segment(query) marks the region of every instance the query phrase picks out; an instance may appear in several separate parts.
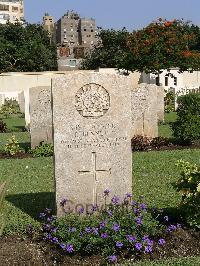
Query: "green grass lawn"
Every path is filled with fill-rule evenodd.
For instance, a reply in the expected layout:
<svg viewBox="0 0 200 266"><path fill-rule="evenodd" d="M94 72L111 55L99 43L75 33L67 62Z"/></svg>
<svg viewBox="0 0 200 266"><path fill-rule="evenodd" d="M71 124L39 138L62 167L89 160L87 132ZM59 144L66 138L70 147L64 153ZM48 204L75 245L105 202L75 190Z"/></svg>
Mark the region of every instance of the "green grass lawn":
<svg viewBox="0 0 200 266"><path fill-rule="evenodd" d="M124 266L128 265L137 266L199 266L200 264L200 257L187 257L183 258L172 258L168 260L148 261L143 261L136 263L128 264L124 264Z"/></svg>
<svg viewBox="0 0 200 266"><path fill-rule="evenodd" d="M2 119L4 123L6 123L8 131L11 132L21 132L25 131L25 122L24 115L22 114L12 114L14 115L10 115L8 118L4 118Z"/></svg>
<svg viewBox="0 0 200 266"><path fill-rule="evenodd" d="M20 145L20 147L27 149L29 146L30 148L30 136L29 132L14 132L10 133L0 133L0 151L4 151L5 144L6 144L8 139L13 135L15 135L17 140L19 141Z"/></svg>
<svg viewBox="0 0 200 266"><path fill-rule="evenodd" d="M165 119L164 123L160 124L158 128L159 133L158 131L159 136L163 137L172 138L173 138L173 132L171 128L171 124L176 121L177 116L176 113L177 112L171 112L169 113L165 113Z"/></svg>
<svg viewBox="0 0 200 266"><path fill-rule="evenodd" d="M7 224L5 229L6 233L22 232L25 231L27 225L31 223L35 226L39 226L38 215L45 207L53 208L55 199L54 196L53 165L53 158L30 158L28 159L15 160L15 159L0 160L0 181L8 180L8 191L6 199L5 211L7 216ZM171 183L175 181L180 174L176 168L175 164L178 159L182 159L194 162L200 163L200 150L180 150L175 151L149 152L133 153L133 192L135 196L144 195L150 206L172 208L176 206L180 200L180 195L173 190Z"/></svg>

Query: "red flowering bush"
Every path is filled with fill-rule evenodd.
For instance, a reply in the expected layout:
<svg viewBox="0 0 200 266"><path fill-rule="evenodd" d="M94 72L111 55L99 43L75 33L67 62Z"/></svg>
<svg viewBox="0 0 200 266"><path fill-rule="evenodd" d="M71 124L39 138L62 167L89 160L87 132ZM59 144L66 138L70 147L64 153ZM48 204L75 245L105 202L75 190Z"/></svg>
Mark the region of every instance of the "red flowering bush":
<svg viewBox="0 0 200 266"><path fill-rule="evenodd" d="M129 37L128 41L128 45L133 55L135 61L132 66L133 70L137 69L137 70L149 72L158 72L162 69L168 69L172 67L177 67L181 70L194 69L200 69L200 53L192 49L198 41L198 34L196 34L189 23L182 20L176 20L168 21L160 18L143 29L132 33Z"/></svg>

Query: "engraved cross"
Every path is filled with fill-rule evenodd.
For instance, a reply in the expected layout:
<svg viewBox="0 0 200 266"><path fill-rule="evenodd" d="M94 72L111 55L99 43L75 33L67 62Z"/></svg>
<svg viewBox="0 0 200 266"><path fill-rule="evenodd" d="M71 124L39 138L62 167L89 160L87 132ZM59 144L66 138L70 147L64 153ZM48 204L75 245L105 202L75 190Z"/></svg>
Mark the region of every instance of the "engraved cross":
<svg viewBox="0 0 200 266"><path fill-rule="evenodd" d="M97 169L97 156L96 152L92 152L92 170L88 170L78 171L79 174L83 174L92 173L93 177L93 204L96 205L97 205L97 183L98 185L97 173L104 172L109 172L111 175L111 168L110 168L107 170L103 170Z"/></svg>

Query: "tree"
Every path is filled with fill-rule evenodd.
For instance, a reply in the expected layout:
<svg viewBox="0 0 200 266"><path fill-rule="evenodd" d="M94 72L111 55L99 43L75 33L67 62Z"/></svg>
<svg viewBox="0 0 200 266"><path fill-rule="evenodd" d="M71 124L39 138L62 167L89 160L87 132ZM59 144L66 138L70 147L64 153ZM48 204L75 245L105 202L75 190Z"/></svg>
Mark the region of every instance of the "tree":
<svg viewBox="0 0 200 266"><path fill-rule="evenodd" d="M51 43L47 31L45 31L41 25L33 24L27 24L25 27L18 23L14 24L9 23L5 25L0 25L0 72L5 72L28 71L48 71L57 70L57 60L56 45Z"/></svg>
<svg viewBox="0 0 200 266"><path fill-rule="evenodd" d="M87 56L83 63L83 68L90 69L94 69L100 67L111 67L124 69L134 71L159 73L161 69L169 69L173 67L177 67L182 71L190 69L193 70L200 70L200 28L183 20L176 20L168 21L164 19L160 19L157 21L153 22L143 29L129 33L124 29L120 31L108 30L104 30L100 32L101 45L96 46L92 52Z"/></svg>
<svg viewBox="0 0 200 266"><path fill-rule="evenodd" d="M127 42L129 34L127 30L124 27L122 30L118 30L118 31L112 29L110 30L101 30L99 36L99 42L89 54L87 55L82 64L82 68L85 69L96 69L100 67L109 68L120 68L125 66L124 58L125 58L129 59L128 60L127 64L132 59L132 55L127 45Z"/></svg>
<svg viewBox="0 0 200 266"><path fill-rule="evenodd" d="M200 55L199 51L194 50L197 46L199 36L199 29L193 25L191 26L189 22L185 22L182 20L175 20L169 21L160 19L152 23L145 28L136 32L132 33L129 37L128 42L128 46L132 53L134 59L131 66L129 64L129 70L136 70L148 72L153 72L158 73L162 69L169 69L173 67L178 67L182 71L190 69L195 70L200 70Z"/></svg>

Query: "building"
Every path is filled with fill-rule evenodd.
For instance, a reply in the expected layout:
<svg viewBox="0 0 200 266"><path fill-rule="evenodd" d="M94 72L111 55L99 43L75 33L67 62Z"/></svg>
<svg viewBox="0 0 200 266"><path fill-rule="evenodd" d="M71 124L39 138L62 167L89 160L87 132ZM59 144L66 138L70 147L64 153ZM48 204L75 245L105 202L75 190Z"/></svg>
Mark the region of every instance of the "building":
<svg viewBox="0 0 200 266"><path fill-rule="evenodd" d="M54 31L55 25L55 24L53 16L51 16L47 13L46 12L43 18L43 22L42 24L44 29L48 31L52 36Z"/></svg>
<svg viewBox="0 0 200 266"><path fill-rule="evenodd" d="M69 11L57 21L56 26L56 42L62 46L75 47L79 46L86 47L92 47L97 41L97 34L96 23L94 19L82 18L76 13L72 11Z"/></svg>
<svg viewBox="0 0 200 266"><path fill-rule="evenodd" d="M24 19L24 5L23 0L0 0L0 24L5 24L8 22L13 23L18 22L23 23Z"/></svg>

